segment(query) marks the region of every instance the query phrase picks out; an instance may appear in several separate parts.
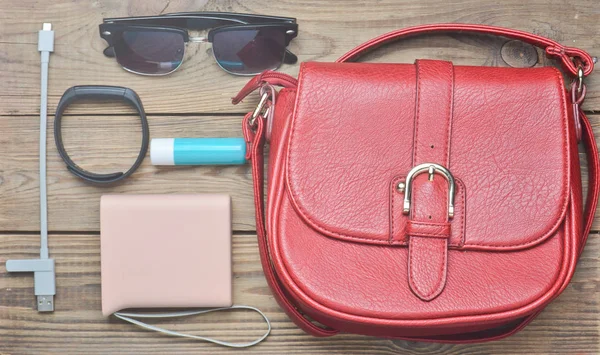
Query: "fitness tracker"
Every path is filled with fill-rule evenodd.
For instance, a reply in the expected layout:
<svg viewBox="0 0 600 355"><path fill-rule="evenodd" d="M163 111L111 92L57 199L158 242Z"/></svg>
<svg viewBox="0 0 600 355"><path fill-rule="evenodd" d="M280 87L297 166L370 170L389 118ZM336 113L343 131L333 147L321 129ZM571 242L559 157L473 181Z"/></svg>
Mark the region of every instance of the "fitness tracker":
<svg viewBox="0 0 600 355"><path fill-rule="evenodd" d="M139 96L132 90L128 88L112 86L107 86L87 85L85 86L75 86L66 90L59 102L56 112L54 124L54 135L55 141L59 154L67 165L67 168L70 172L84 180L96 184L107 184L119 181L131 175L141 164L147 152L149 144L149 128L146 116ZM104 174L99 174L90 172L83 169L73 162L65 150L62 138L61 125L61 119L64 112L69 105L78 100L84 99L124 101L135 108L140 116L142 127L142 145L138 156L135 162L128 171Z"/></svg>

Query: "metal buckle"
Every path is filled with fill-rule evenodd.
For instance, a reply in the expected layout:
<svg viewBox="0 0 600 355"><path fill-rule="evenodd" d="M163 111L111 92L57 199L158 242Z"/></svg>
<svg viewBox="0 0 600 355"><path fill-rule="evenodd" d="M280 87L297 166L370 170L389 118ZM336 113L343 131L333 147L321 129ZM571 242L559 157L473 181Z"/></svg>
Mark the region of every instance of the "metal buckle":
<svg viewBox="0 0 600 355"><path fill-rule="evenodd" d="M270 141L271 132L272 128L274 111L276 96L276 91L274 87L267 83L261 86L259 92L261 96L260 100L257 106L253 112L251 117L248 121L249 126L254 129L256 126L256 121L259 116L265 117L267 122L266 133L266 137L267 141Z"/></svg>
<svg viewBox="0 0 600 355"><path fill-rule="evenodd" d="M255 122L259 115L263 115L268 112L267 111L268 109L267 104L266 106L269 96L269 92L264 92L262 95L260 100L257 106L253 112L250 120L249 121L250 126L254 126Z"/></svg>
<svg viewBox="0 0 600 355"><path fill-rule="evenodd" d="M582 65L578 66L577 86L577 93L580 95L584 86L584 71Z"/></svg>
<svg viewBox="0 0 600 355"><path fill-rule="evenodd" d="M411 169L406 178L406 182L399 183L397 187L399 191L404 193L403 214L409 214L411 205L412 185L414 177L426 171L428 172L430 181L433 181L434 174L437 172L444 176L448 182L449 187L448 196L448 217L453 219L454 215L455 187L455 181L449 170L439 164L431 163L425 163L418 165Z"/></svg>
<svg viewBox="0 0 600 355"><path fill-rule="evenodd" d="M573 109L573 115L577 139L580 143L582 135L582 130L580 114L580 107L584 100L586 95L586 86L584 82L584 71L581 65L578 68L578 76L573 81L571 85L571 101Z"/></svg>

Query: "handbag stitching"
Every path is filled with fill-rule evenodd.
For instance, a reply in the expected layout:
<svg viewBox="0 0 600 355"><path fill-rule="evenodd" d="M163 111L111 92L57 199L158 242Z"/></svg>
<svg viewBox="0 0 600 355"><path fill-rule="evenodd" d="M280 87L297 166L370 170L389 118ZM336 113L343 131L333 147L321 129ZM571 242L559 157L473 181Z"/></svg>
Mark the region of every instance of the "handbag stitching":
<svg viewBox="0 0 600 355"><path fill-rule="evenodd" d="M298 93L296 96L292 118L290 138L287 143L287 149L288 153L286 157L286 175L290 169L290 158L292 151L292 142L295 136L296 128L296 121L298 113L300 110L300 98L306 73L310 68L306 63L301 63L300 67L298 83L298 88L297 86ZM292 203L299 208L295 209L307 220L308 220L313 227L321 228L331 234L342 238L346 238L351 240L372 241L371 239L363 237L359 237L346 235L336 232L330 230L326 227L320 227L313 218L307 215L302 208L296 203ZM291 191L292 199L294 201L296 196L295 192L289 186L290 182L286 176L286 184L289 191ZM308 69L303 68L308 67Z"/></svg>
<svg viewBox="0 0 600 355"><path fill-rule="evenodd" d="M571 192L569 189L567 193L561 194L563 200L562 204L563 206L559 215L563 218L558 218L552 227L547 232L536 238L530 241L522 243L506 245L499 247L486 244L477 243L469 244L469 246L482 246L500 248L506 248L536 244L539 241L548 237L551 231L554 231L564 219L564 214L569 203L565 203L567 194L571 196ZM564 86L561 73L555 67L551 67L555 74L555 77L560 88L559 93L561 97L561 101L560 101L562 108L564 121L563 130L565 141L563 144L563 152L568 149L569 138L567 126L568 124L568 115L566 109L566 102L564 90ZM567 186L571 187L570 178L566 172L570 170L570 154L564 154L567 160L563 169L563 180L568 181Z"/></svg>
<svg viewBox="0 0 600 355"><path fill-rule="evenodd" d="M370 320L379 320L370 316L362 315L358 313L347 312L335 307L336 306L330 306L324 303L317 298L312 298L314 297L310 295L310 291L305 290L303 285L292 275L287 270L285 262L281 266L284 268L279 271L282 271L285 276L283 277L289 277L297 288L299 292L297 297L303 297L308 299L316 303L318 308L319 307L337 312L345 314L358 316L367 318ZM448 318L455 319L467 318L478 317L484 317L485 320L490 314L478 314L474 315L466 315L452 316ZM494 315L499 314L506 318L507 316L506 314L513 311L502 311L498 312L495 312ZM284 183L280 189L282 192L285 187ZM283 198L283 194L278 194L279 199ZM516 309L521 310L526 306L522 306ZM547 288L544 293L551 292ZM280 258L276 259L281 262L284 261ZM553 284L556 284L556 280L555 278ZM276 238L275 234L272 238ZM527 304L531 306L531 303Z"/></svg>
<svg viewBox="0 0 600 355"><path fill-rule="evenodd" d="M450 63L452 70L448 74L448 80L452 83L450 99L450 104L447 109L447 117L449 117L447 134L445 138L444 147L444 154L446 157L445 165L449 168L450 156L450 137L453 118L454 96L454 67L452 63ZM413 141L417 142L418 137L420 110L421 88L419 84L422 70L420 65L416 65L417 71L416 83L417 91L416 105L415 126L415 131ZM412 165L415 166L415 157L417 156L418 144L414 144Z"/></svg>
<svg viewBox="0 0 600 355"><path fill-rule="evenodd" d="M460 240L458 244L453 244L449 242L449 248L461 248L464 246L466 237L466 225L464 221L467 210L466 205L466 188L463 182L459 178L455 179L460 188L458 195L460 196L462 205L463 206L459 224L461 229ZM392 229L392 233L391 240L390 244L397 245L408 246L409 242L407 241L402 241L394 242L395 230L398 227L393 227L397 224L394 223L395 219L393 215L394 207L394 198L395 190L394 186L406 176L401 175L392 180L391 199L392 211L390 212ZM343 235L337 235L341 238L346 237ZM375 241L371 239L367 239L370 241ZM452 222L450 222L452 226Z"/></svg>
<svg viewBox="0 0 600 355"><path fill-rule="evenodd" d="M391 231L388 242L391 244L393 244L395 233L395 221L394 214L395 206L394 208L395 200L395 192L396 194L395 187L396 183L393 179L392 184L390 191L391 205L391 209L389 213L389 217L391 226Z"/></svg>
<svg viewBox="0 0 600 355"><path fill-rule="evenodd" d="M443 238L445 239L449 238L449 234L445 233L435 233L415 232L414 232L407 233L411 236L414 236L430 238L434 238L439 239Z"/></svg>
<svg viewBox="0 0 600 355"><path fill-rule="evenodd" d="M444 238L448 238L451 236L451 232L428 232L430 233L423 232L419 232L411 231L406 234L417 236L437 238L443 237ZM429 223L423 222L409 221L410 224L417 224L425 227L429 227L434 228L439 230L440 229L451 228L450 222L444 223Z"/></svg>
<svg viewBox="0 0 600 355"><path fill-rule="evenodd" d="M306 299L317 304L317 312L323 312L322 308L326 310L331 310L340 314L363 317L369 320L381 320L369 315L363 315L359 313L348 312L322 302L318 297L313 297L310 290L306 290L304 285L289 271L284 259L280 255L275 255L277 262L273 262L277 271L283 274L284 278L288 278L294 283L290 292L297 292L296 295L300 298L302 298L302 302L307 302ZM442 319L456 319L455 321L466 318L480 317L484 320L489 319L490 313L485 314L463 315L444 317ZM501 317L513 319L513 316L508 316L507 313L511 313L515 309L507 311L502 311L494 312L493 315L501 315ZM553 285L543 291L547 295L550 290L556 288L557 282L560 275L557 275L553 280ZM517 307L516 310L521 312L523 314L522 308L530 307L534 301L526 305ZM277 232L273 232L272 238L278 238ZM282 199L284 194L278 194L278 199ZM392 319L392 321L411 321L404 319L400 320ZM279 188L282 192L285 188L285 185ZM568 269L568 267L562 266L561 269ZM280 230L278 229L282 226L280 225L274 229ZM549 303L552 300L548 300L545 304ZM280 251L275 251L276 254L280 253ZM281 209L281 203L278 208ZM293 203L291 205L293 208ZM281 265L276 264L281 263Z"/></svg>
<svg viewBox="0 0 600 355"><path fill-rule="evenodd" d="M431 300L434 295L439 294L444 287L446 283L447 271L447 258L448 254L447 241L446 242L446 246L443 253L445 258L441 264L440 273L444 274L438 281L436 288L427 294L423 294L423 293L414 281L413 274L413 252L412 252L415 247L409 246L409 264L410 268L409 277L409 282L411 286L419 293L420 293L419 297L427 301ZM411 239L410 244L414 241Z"/></svg>
<svg viewBox="0 0 600 355"><path fill-rule="evenodd" d="M467 247L478 246L492 248L499 250L536 244L539 241L549 237L552 231L555 231L557 227L563 221L565 212L568 204L565 202L567 194L562 194L563 206L559 216L553 226L540 236L530 241L521 243L498 246L480 243L467 244ZM307 215L302 206L297 203L297 193L290 187L289 179L286 178L288 189L292 196L293 204L298 212L314 227L318 230L322 230L335 236L351 240L359 240L373 242L371 238L352 236L333 231L327 227L319 225L311 216ZM290 161L289 157L292 155L292 142L295 138L297 114L300 108L300 94L296 95L296 101L293 114L291 136L287 144L288 145L287 165L286 174L289 173ZM561 88L560 93L563 112L563 117L565 121L563 132L566 132L567 119L568 115L566 111L566 101L563 86L562 77L558 69L552 67L548 67L554 71L557 82ZM300 70L300 77L298 81L298 93L302 92L301 88L307 70L302 69L308 65L302 62ZM563 179L568 178L567 169L563 169ZM567 153L568 162L564 164L567 168L570 164L570 159ZM567 142L565 142L562 147L567 148ZM570 139L567 135L567 141Z"/></svg>
<svg viewBox="0 0 600 355"><path fill-rule="evenodd" d="M432 289L425 293L415 281L414 267L413 266L415 244L422 243L423 241L411 238L412 236L419 237L421 233L404 233L408 236L409 262L409 283L411 288L419 298L425 301L429 301L442 291L445 285L448 248L448 239L445 240L443 250L443 259L437 275L443 274L437 278L436 283ZM415 127L413 155L413 165L415 165L418 154L418 149L420 144L419 125L421 120L420 109L420 105L422 89L421 81L422 71L421 61L417 61L416 65L417 71L416 83L417 87L416 113L414 119L415 123ZM445 163L448 167L449 157L449 149L448 144L450 131L448 127L447 135L444 138L444 145L442 154L445 158ZM450 106L449 105L444 121L448 120L447 124L449 128L452 121ZM450 102L454 101L453 92L450 98ZM437 241L435 241L435 249L437 249ZM449 80L454 79L450 76ZM411 221L413 215L411 212Z"/></svg>
<svg viewBox="0 0 600 355"><path fill-rule="evenodd" d="M448 130L445 148L447 149L447 161L446 163L449 170L450 168L450 160L451 154L450 156L451 149L452 127L454 119L454 99L455 77L455 72L453 63L451 63L451 71L449 75L452 84L450 89L451 91L451 95L450 106L448 109L448 117L450 117L448 125Z"/></svg>
<svg viewBox="0 0 600 355"><path fill-rule="evenodd" d="M420 109L421 91L421 85L419 84L421 73L421 69L420 65L416 65L417 72L415 84L417 90L415 106L416 104L416 111L414 119L414 126L415 126L413 138L413 142L415 142L413 151L412 162L411 166L415 166L415 159L417 155L418 148L419 126Z"/></svg>

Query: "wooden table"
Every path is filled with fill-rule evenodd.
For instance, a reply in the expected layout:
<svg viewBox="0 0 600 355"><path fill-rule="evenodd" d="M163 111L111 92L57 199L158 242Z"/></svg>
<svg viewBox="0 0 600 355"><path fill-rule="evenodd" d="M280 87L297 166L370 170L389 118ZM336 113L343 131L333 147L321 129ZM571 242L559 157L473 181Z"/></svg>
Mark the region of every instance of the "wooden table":
<svg viewBox="0 0 600 355"><path fill-rule="evenodd" d="M229 99L248 79L228 75L217 67L206 44L191 44L181 69L168 77L152 78L129 74L102 53L106 43L97 35L101 18L203 10L258 13L297 17L301 33L290 45L301 61L332 61L351 48L381 33L411 25L440 22L469 22L511 27L543 35L600 55L600 6L596 0L454 0L304 1L280 0L208 1L118 0L66 1L0 0L0 266L0 354L83 353L220 353L231 351L215 345L161 336L100 315L99 197L109 193L229 193L233 201L234 302L260 307L273 322L273 332L265 343L245 351L254 353L419 354L555 353L600 354L600 250L598 217L574 278L566 291L525 330L505 340L484 344L460 345L429 344L346 335L320 340L304 334L289 321L272 297L261 270L256 242L250 170L245 166L230 167L158 168L151 166L148 158L135 174L117 187L90 187L69 173L58 155L52 136L53 117L49 117L48 161L50 253L56 259L57 281L56 311L52 314L38 314L35 310L32 276L6 274L3 264L6 259L37 257L39 245L39 210L38 205L39 55L37 51L37 33L43 22L51 22L56 32L56 47L50 63L49 110L52 114L63 91L74 85L89 84L123 85L136 90L148 112L152 137L214 137L241 136L240 117L257 102L254 96L239 106L231 106ZM72 157L86 169L109 172L127 168L133 162L141 139L138 119L128 107L118 105L79 104L70 108L63 124L65 144ZM381 49L364 59L374 61L411 62L416 58L445 58L459 64L527 66L549 64L547 58L530 47L500 38L452 35L413 38ZM185 320L177 324L164 323L172 328L231 340L250 339L264 331L258 316L234 312ZM600 135L600 79L594 74L588 80L588 96L584 106ZM299 66L284 65L281 70L296 76Z"/></svg>

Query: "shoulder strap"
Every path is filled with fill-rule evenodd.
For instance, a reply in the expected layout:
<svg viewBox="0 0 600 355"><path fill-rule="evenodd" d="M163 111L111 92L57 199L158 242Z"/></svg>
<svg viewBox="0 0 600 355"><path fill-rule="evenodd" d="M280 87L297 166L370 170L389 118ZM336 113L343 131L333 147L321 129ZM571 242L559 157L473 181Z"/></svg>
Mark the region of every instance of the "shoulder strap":
<svg viewBox="0 0 600 355"><path fill-rule="evenodd" d="M358 46L340 57L336 62L346 62L353 61L364 54L385 44L412 36L436 33L446 33L450 32L459 33L468 33L492 35L505 37L520 40L543 49L548 56L560 59L562 65L571 76L577 76L580 63L583 67L583 75L587 76L593 71L594 63L592 57L586 52L577 48L564 46L557 42L550 39L527 32L494 26L468 24L450 23L448 24L438 24L424 25L405 28L387 33L377 37Z"/></svg>
<svg viewBox="0 0 600 355"><path fill-rule="evenodd" d="M600 161L598 149L591 124L589 120L581 108L579 108L579 113L582 126L582 140L585 150L588 169L588 190L583 218L583 230L579 253L580 255L582 252L593 224L595 214L599 196L600 188L600 183L598 175L600 168Z"/></svg>

